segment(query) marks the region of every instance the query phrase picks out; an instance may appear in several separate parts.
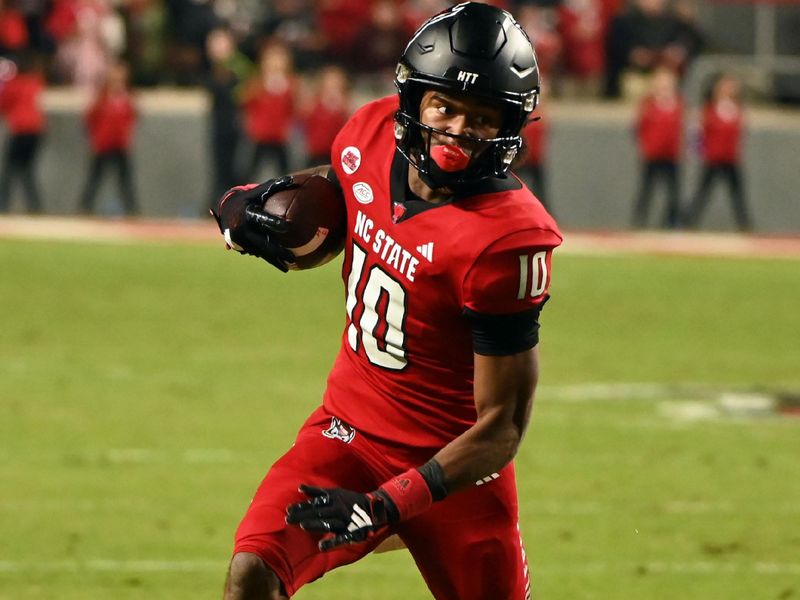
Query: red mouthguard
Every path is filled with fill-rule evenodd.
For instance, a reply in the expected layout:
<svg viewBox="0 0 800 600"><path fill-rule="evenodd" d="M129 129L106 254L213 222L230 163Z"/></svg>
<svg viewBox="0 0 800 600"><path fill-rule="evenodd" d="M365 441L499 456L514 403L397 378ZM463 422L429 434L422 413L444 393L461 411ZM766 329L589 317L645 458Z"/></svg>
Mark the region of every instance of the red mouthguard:
<svg viewBox="0 0 800 600"><path fill-rule="evenodd" d="M444 172L452 172L462 170L466 168L470 159L469 155L462 149L455 145L436 145L431 148L430 154L433 160Z"/></svg>

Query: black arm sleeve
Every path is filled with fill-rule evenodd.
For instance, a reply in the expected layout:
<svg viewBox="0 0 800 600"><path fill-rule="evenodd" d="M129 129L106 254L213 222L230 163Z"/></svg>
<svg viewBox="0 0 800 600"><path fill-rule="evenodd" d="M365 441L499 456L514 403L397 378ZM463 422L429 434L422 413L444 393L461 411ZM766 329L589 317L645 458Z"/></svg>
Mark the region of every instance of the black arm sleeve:
<svg viewBox="0 0 800 600"><path fill-rule="evenodd" d="M528 350L538 344L539 338L539 315L544 301L534 308L516 313L501 315L495 315L479 313L466 308L463 313L470 323L472 329L473 349L476 354L491 356L502 356L514 354Z"/></svg>

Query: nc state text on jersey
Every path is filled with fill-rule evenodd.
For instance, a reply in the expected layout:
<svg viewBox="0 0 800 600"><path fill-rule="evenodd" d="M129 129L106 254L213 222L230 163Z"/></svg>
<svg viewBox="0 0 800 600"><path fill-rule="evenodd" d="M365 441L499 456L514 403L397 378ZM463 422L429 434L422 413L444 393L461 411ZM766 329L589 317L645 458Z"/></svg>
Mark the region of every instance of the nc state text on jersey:
<svg viewBox="0 0 800 600"><path fill-rule="evenodd" d="M407 278L410 282L414 281L415 273L420 261L399 244L380 227L373 234L374 222L359 210L356 216L354 234L371 246L372 251L385 263Z"/></svg>

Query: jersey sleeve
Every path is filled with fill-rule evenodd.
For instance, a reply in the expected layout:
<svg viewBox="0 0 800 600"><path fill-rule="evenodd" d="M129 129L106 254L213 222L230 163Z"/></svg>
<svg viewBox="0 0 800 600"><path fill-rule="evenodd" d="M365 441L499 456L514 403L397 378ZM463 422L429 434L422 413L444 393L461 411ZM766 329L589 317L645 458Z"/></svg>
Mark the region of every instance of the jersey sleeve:
<svg viewBox="0 0 800 600"><path fill-rule="evenodd" d="M512 233L490 244L475 260L466 274L462 289L463 309L477 313L498 315L518 313L538 307L546 299L551 278L551 261L553 249L561 243L561 237L553 231L535 229Z"/></svg>
<svg viewBox="0 0 800 600"><path fill-rule="evenodd" d="M476 354L497 356L514 354L528 350L539 343L539 314L548 297L552 251L562 240L556 233L537 230L512 234L495 242L480 254L468 272L464 282L463 297L463 314L469 322L472 330L473 350Z"/></svg>

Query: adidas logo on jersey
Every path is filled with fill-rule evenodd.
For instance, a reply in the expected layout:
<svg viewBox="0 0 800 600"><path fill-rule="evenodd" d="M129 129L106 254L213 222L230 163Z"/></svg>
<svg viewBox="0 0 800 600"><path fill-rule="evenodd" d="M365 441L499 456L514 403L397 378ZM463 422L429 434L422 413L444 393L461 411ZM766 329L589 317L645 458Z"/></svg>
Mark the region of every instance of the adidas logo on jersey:
<svg viewBox="0 0 800 600"><path fill-rule="evenodd" d="M433 261L434 242L430 242L417 247L416 250L427 260L432 263Z"/></svg>
<svg viewBox="0 0 800 600"><path fill-rule="evenodd" d="M499 473L494 473L490 475L481 479L481 480L476 481L475 485L480 486L495 480L499 478L500 477Z"/></svg>

